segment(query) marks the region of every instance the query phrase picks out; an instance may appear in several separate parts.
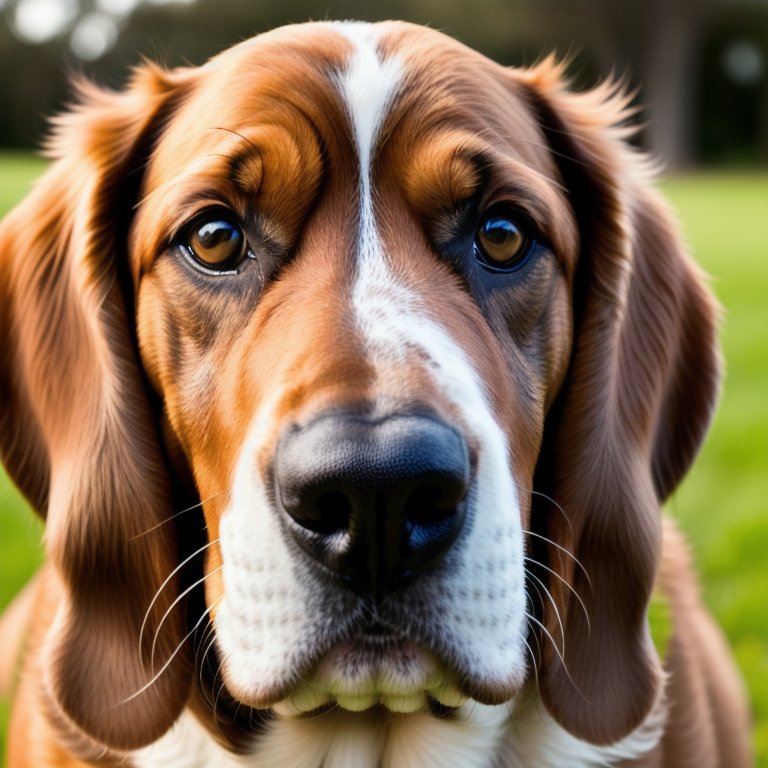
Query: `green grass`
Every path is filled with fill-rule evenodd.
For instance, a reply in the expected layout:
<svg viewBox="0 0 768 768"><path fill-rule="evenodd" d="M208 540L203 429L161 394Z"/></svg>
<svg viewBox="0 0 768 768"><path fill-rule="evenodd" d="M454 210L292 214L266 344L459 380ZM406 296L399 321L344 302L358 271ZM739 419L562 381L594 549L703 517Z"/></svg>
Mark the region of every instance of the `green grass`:
<svg viewBox="0 0 768 768"><path fill-rule="evenodd" d="M42 158L27 152L18 152L0 151L0 218L12 207L30 190L32 182L47 166L47 161Z"/></svg>
<svg viewBox="0 0 768 768"><path fill-rule="evenodd" d="M705 598L728 637L750 693L755 723L756 766L768 767L768 177L764 175L717 175L670 179L663 186L685 227L693 255L712 277L712 285L725 309L721 336L726 363L725 389L710 435L692 471L667 507L678 518L693 544L704 588Z"/></svg>
<svg viewBox="0 0 768 768"><path fill-rule="evenodd" d="M723 399L708 440L692 472L667 506L668 512L677 518L690 537L701 575L706 600L728 637L750 693L755 722L756 768L768 768L768 175L701 174L667 180L661 185L677 211L695 257L713 278L713 287L725 308L721 334L728 369ZM0 608L4 607L39 565L42 529L4 476L0 474ZM29 189L31 180L44 168L44 161L25 155L0 153L0 216ZM0 710L0 729L4 738L8 708Z"/></svg>

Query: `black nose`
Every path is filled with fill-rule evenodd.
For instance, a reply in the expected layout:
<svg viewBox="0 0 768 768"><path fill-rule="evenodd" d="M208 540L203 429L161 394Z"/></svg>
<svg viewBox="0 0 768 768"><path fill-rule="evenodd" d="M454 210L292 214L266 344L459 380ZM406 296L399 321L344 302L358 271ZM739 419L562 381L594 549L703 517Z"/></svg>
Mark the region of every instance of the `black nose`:
<svg viewBox="0 0 768 768"><path fill-rule="evenodd" d="M354 589L381 597L403 585L424 566L440 557L456 539L465 518L465 500L471 477L469 450L460 432L433 417L401 415L375 420L344 414L328 414L302 427L292 426L279 438L274 466L277 498L287 516L288 526L299 545L321 563L343 576Z"/></svg>

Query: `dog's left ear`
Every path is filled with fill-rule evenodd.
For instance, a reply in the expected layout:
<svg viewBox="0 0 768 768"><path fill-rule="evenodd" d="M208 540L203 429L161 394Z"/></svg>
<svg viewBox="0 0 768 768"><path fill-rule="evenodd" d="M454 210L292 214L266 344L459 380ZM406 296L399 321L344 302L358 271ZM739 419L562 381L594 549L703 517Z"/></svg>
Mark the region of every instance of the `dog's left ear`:
<svg viewBox="0 0 768 768"><path fill-rule="evenodd" d="M51 152L56 159L31 193L0 226L0 452L12 478L46 522L46 549L63 595L40 655L49 707L69 731L74 726L104 746L131 750L156 740L171 726L187 700L190 676L183 607L172 605L177 592L173 573L177 562L168 477L136 354L131 322L132 297L125 245L142 171L156 136L189 85L186 71L167 73L147 64L138 70L124 93L113 93L82 84L79 104L56 122Z"/></svg>
<svg viewBox="0 0 768 768"><path fill-rule="evenodd" d="M534 506L531 524L555 542L546 555L556 576L548 581L555 602L543 605L544 625L560 647L543 638L539 682L542 698L551 715L570 732L593 743L608 744L623 738L643 722L661 695L662 672L649 635L646 615L661 549L660 505L687 472L707 430L718 394L721 362L716 341L717 307L696 266L685 254L669 211L650 186L647 161L626 144L633 131L625 127L627 98L610 83L582 94L567 92L560 68L550 59L530 71L511 70L510 76L536 114L564 182L580 229L581 249L574 282L574 351L564 388L548 416L535 486L540 495L554 500L552 507ZM563 555L560 546L573 553L579 562Z"/></svg>

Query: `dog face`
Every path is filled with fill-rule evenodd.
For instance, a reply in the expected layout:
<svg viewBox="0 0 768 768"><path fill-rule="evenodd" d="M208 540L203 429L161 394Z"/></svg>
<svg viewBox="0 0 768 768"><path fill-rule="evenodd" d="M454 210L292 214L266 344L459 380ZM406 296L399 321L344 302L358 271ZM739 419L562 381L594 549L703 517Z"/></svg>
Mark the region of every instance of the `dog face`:
<svg viewBox="0 0 768 768"><path fill-rule="evenodd" d="M144 366L167 406L167 416L200 489L210 540L206 588L228 687L238 699L263 709L283 699L313 709L331 694L346 709L365 709L381 701L396 711L422 708L428 689L449 703L467 696L494 703L508 700L526 677L526 615L522 528L527 527L534 468L546 409L559 388L568 362L572 329L569 294L575 259L575 225L549 153L537 143L535 122L492 66L466 76L465 51L445 85L434 84L430 73L447 65L445 49L419 62L411 40L378 58L375 36L365 28L342 27L305 32L284 31L217 61L157 145L130 240L138 302L138 337ZM455 94L472 90L505 92L507 102L489 131L481 99L444 108ZM207 104L242 72L261 71L266 70L209 120ZM288 66L296 44L310 46L299 64ZM280 95L292 89L291 105Z"/></svg>
<svg viewBox="0 0 768 768"><path fill-rule="evenodd" d="M2 230L3 450L9 469L48 522L48 547L63 594L45 656L50 697L61 716L109 747L136 748L163 734L197 685L189 636L202 626L228 696L240 705L292 717L332 704L356 712L378 705L395 712L507 702L537 673L542 697L552 716L575 735L601 744L617 740L642 723L659 694L659 670L644 620L659 551L658 505L689 466L709 418L717 382L713 303L678 245L668 215L647 187L642 164L622 143L623 99L608 88L578 96L565 93L558 68L549 61L530 71L506 70L437 33L407 25L312 24L260 35L194 70L140 70L124 95L85 92L83 108L60 120L55 148L59 161ZM179 578L184 521L173 500L199 497L205 521L204 571L192 585ZM205 588L205 608L184 623L183 599L196 588ZM88 652L89 670L71 662Z"/></svg>

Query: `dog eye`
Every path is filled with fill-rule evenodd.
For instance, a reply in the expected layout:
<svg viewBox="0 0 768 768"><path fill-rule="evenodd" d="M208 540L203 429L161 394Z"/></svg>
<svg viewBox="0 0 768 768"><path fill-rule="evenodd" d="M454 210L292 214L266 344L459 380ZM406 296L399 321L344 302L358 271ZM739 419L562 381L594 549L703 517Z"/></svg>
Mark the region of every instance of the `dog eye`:
<svg viewBox="0 0 768 768"><path fill-rule="evenodd" d="M203 266L220 271L227 268L236 266L245 254L246 246L246 239L240 227L231 221L221 216L216 216L197 221L188 231L186 239L188 248L194 256Z"/></svg>
<svg viewBox="0 0 768 768"><path fill-rule="evenodd" d="M521 265L530 251L529 245L530 239L527 232L527 223L522 216L505 215L487 215L481 222L477 230L475 238L475 250L476 258L485 266L495 271L512 271Z"/></svg>

